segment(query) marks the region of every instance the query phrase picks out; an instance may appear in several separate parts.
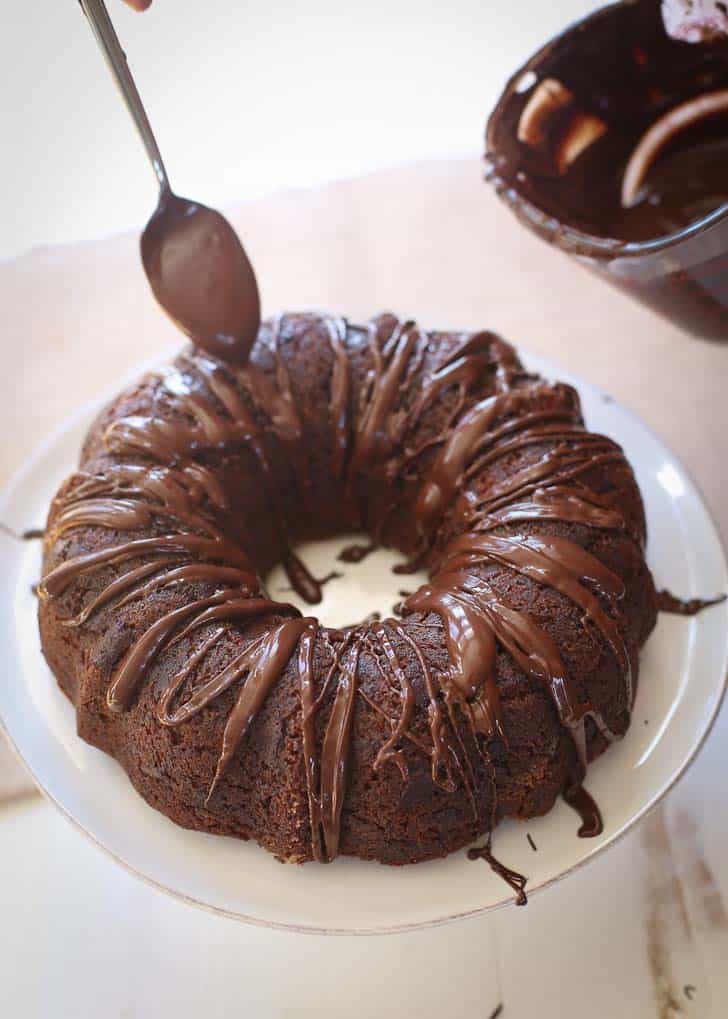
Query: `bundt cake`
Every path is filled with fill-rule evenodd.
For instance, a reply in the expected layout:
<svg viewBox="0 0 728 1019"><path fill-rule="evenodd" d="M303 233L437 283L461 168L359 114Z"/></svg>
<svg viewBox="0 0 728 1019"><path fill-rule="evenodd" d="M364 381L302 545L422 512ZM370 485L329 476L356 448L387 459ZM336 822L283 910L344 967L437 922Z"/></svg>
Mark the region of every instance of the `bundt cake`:
<svg viewBox="0 0 728 1019"><path fill-rule="evenodd" d="M46 532L39 612L43 651L61 687L76 707L79 736L117 758L147 802L185 827L255 840L285 861L328 861L341 853L398 865L443 856L490 832L502 817L528 818L547 812L561 793L579 807L585 766L628 728L639 668L638 651L656 622L656 596L644 558L645 518L637 483L619 445L585 429L575 389L527 373L512 347L492 333L433 333L385 314L362 326L318 314L288 314L262 325L248 364L232 366L190 346L169 366L144 377L101 413L86 438L79 469L62 486L51 505ZM268 596L261 578L280 561L306 601L318 601L320 587L291 549L296 542L361 530L429 570L430 581L403 602L398 616L336 630Z"/></svg>

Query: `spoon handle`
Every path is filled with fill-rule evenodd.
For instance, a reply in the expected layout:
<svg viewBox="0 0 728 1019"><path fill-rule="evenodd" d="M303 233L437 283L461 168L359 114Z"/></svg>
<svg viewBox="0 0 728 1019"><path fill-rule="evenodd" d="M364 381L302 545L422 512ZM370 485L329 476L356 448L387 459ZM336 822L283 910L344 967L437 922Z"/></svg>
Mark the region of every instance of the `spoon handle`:
<svg viewBox="0 0 728 1019"><path fill-rule="evenodd" d="M125 56L103 0L79 0L128 110L136 126L162 192L170 192L170 186L162 157Z"/></svg>

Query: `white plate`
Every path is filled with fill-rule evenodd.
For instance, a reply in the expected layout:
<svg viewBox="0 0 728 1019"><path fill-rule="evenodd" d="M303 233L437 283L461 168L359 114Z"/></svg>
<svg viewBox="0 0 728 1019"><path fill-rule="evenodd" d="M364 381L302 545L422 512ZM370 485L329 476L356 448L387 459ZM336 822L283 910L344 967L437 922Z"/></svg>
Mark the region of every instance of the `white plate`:
<svg viewBox="0 0 728 1019"><path fill-rule="evenodd" d="M409 929L478 913L513 900L508 888L481 861L469 862L461 851L441 861L396 869L343 858L330 865L284 866L254 844L185 831L154 811L136 793L118 764L76 737L73 709L60 692L40 653L31 584L38 579L40 552L37 542L20 543L0 534L0 637L6 666L0 690L0 715L12 740L41 787L62 812L129 870L185 900L250 922L310 931L363 933ZM562 877L613 843L667 792L697 753L719 709L728 661L728 604L723 603L691 619L663 615L642 656L641 676L631 729L626 737L590 768L586 785L603 810L604 835L588 841L577 838L578 817L562 802L545 818L499 826L494 841L496 856L529 876L529 893ZM588 424L620 441L634 467L646 501L649 530L649 559L658 583L683 596L708 596L728 589L725 558L716 530L695 487L680 464L642 424L599 391L530 356L526 363L546 375L571 381L580 391ZM0 499L0 520L18 530L42 525L54 488L74 466L83 436L99 405L86 409L34 456ZM344 582L329 585L320 615L335 609L351 622L375 608L389 610L400 587L411 588L411 578L395 577L372 560L349 568L352 581L363 580L358 592ZM377 594L367 602L367 576L380 582ZM534 853L526 838L528 831L539 849Z"/></svg>

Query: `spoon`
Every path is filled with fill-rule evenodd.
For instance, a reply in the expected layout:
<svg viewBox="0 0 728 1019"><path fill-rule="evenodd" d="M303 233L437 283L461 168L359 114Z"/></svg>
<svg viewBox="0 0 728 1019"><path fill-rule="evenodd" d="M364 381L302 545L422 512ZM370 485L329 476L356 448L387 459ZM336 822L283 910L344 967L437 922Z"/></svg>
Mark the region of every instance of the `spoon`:
<svg viewBox="0 0 728 1019"><path fill-rule="evenodd" d="M260 302L257 282L249 260L233 227L219 212L173 193L158 146L122 49L103 0L79 0L140 136L159 186L158 204L141 237L142 262L153 293L162 307L183 332L197 345L221 360L243 363L247 360L260 324Z"/></svg>

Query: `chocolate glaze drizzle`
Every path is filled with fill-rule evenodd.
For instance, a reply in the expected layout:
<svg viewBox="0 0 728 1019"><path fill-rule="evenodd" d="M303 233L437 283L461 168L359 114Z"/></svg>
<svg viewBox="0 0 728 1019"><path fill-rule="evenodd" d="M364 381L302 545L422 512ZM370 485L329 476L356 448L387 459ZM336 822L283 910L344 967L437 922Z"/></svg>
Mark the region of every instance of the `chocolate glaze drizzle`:
<svg viewBox="0 0 728 1019"><path fill-rule="evenodd" d="M488 863L492 870L512 888L516 895L515 902L516 906L526 906L528 901L525 889L528 878L506 866L492 855L490 837L484 846L471 848L468 852L468 859L472 860L481 859Z"/></svg>
<svg viewBox="0 0 728 1019"><path fill-rule="evenodd" d="M45 574L38 593L43 600L59 599L76 581L113 565L113 578L63 621L66 628L84 627L96 615L184 585L195 591L184 604L164 612L134 640L111 676L106 699L110 713L130 710L156 661L186 641L183 665L157 689L156 716L161 726L179 727L230 689L236 690L206 802L214 797L271 690L285 673L297 677L312 856L330 862L340 850L354 718L357 703L382 716L390 732L377 751L373 769L396 767L406 787L412 751L429 759L432 784L447 794L463 788L472 808L474 834L493 831L499 816L491 742L509 745L499 686L498 656L505 651L528 678L545 689L576 751L566 797L583 818L580 836L601 832L598 810L581 786L587 763L587 720L609 742L619 736L567 667L560 650L536 616L516 608L498 591L498 574L521 577L563 595L578 608L583 626L613 662L622 683L627 712L633 703L632 662L623 636L623 580L574 540L535 531L542 522L558 521L620 533L643 549L644 535L611 498L590 488L589 478L602 464L629 475L629 467L618 445L583 428L576 391L526 375L511 347L489 332L465 336L436 372L421 370L431 339L412 322L379 319L363 329L333 317L320 320L332 350L329 405L333 473L366 520L363 483L373 472L385 470L392 497L373 526L373 544L345 549L344 561L358 561L380 540L386 521L408 490L419 544L417 559L431 566L431 580L404 600L401 619L373 620L335 631L266 596L251 555L222 524L232 507L209 458L217 450L247 449L267 497L283 563L296 591L310 603L320 599L320 585L290 549L288 523L266 441L273 434L296 479L304 479L301 418L283 350L288 319L281 315L257 341L272 357L274 372L264 372L254 361L239 366L194 350L157 374L158 412L112 419L103 436L106 457L97 473L79 472L56 500L45 544L49 551L78 528L101 528L109 534L109 545L88 553L65 552ZM360 681L361 656L371 659L393 695L394 711L374 701ZM447 654L447 666L434 668L417 640L418 628L441 625ZM361 351L362 334L369 368L356 405L352 402L351 336ZM487 860L525 903L524 879L494 859L488 844L470 853ZM427 411L446 393L452 408L435 433L419 427ZM491 784L490 815L483 817L472 747ZM411 664L418 670L425 705L418 709ZM237 633L233 657L212 653ZM544 450L537 458L518 459L533 448ZM426 730L413 726L424 711Z"/></svg>
<svg viewBox="0 0 728 1019"><path fill-rule="evenodd" d="M579 837L588 838L597 836L603 832L603 821L598 807L592 798L582 786L576 785L565 788L563 793L565 801L579 814L582 824L578 831Z"/></svg>
<svg viewBox="0 0 728 1019"><path fill-rule="evenodd" d="M27 529L20 533L18 533L8 526L0 522L0 532L4 533L8 536L19 541L26 541L40 539L44 537L44 532L42 529L34 528Z"/></svg>
<svg viewBox="0 0 728 1019"><path fill-rule="evenodd" d="M353 543L343 548L338 556L339 561L346 563L358 563L362 561L376 549L376 545L372 544Z"/></svg>
<svg viewBox="0 0 728 1019"><path fill-rule="evenodd" d="M666 590L659 590L657 594L658 609L664 612L686 616L693 616L707 608L725 601L728 595L724 594L708 599L701 599L697 598L686 600L682 600Z"/></svg>

